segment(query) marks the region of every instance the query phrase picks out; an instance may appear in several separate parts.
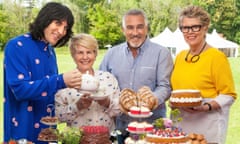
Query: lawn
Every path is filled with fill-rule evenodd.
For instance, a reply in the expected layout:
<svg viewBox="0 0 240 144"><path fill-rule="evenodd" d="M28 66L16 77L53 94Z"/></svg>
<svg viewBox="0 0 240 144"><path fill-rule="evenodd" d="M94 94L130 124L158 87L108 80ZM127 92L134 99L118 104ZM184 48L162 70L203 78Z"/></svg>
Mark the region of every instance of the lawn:
<svg viewBox="0 0 240 144"><path fill-rule="evenodd" d="M240 102L238 98L233 105L231 109L230 115L229 126L226 144L235 144L240 141L239 133L240 131L240 119L239 115L240 111ZM57 53L59 69L60 72L64 72L72 69L75 68L75 64L73 62L71 57L65 47L60 49L57 49ZM237 93L240 94L240 57L238 58L229 58L229 61L231 65ZM3 136L3 124L2 126L3 120L3 115L2 113L3 109L2 105L3 103L3 99L2 101L3 95L3 81L2 83L3 77L3 69L2 71L3 65L3 54L4 53L0 52L0 64L1 68L0 75L0 94L1 92L0 100L2 103L0 103L0 114L1 112L0 121L0 142L3 141L2 134ZM105 51L101 50L95 63L94 67L97 69L99 64L102 59L104 55Z"/></svg>

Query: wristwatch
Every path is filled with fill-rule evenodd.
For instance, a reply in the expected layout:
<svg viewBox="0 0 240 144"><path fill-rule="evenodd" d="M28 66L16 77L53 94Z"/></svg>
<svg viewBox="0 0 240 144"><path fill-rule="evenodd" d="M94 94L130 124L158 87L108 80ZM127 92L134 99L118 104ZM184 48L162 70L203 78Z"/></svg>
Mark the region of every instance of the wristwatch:
<svg viewBox="0 0 240 144"><path fill-rule="evenodd" d="M206 102L202 105L208 105L209 109L207 110L211 111L212 109L212 107L210 103Z"/></svg>

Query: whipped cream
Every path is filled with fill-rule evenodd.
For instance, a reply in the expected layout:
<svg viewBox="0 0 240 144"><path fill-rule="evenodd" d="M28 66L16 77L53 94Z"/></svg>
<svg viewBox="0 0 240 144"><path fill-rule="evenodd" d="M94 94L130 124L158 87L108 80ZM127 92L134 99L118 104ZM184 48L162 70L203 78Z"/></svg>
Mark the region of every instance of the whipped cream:
<svg viewBox="0 0 240 144"><path fill-rule="evenodd" d="M178 89L180 90L176 90L172 91L173 95L175 93L187 93L185 92L194 93L199 93L200 91L199 90L191 89Z"/></svg>
<svg viewBox="0 0 240 144"><path fill-rule="evenodd" d="M178 98L170 97L170 101L172 102L183 103L187 103L198 102L202 101L202 98L201 97L197 98Z"/></svg>

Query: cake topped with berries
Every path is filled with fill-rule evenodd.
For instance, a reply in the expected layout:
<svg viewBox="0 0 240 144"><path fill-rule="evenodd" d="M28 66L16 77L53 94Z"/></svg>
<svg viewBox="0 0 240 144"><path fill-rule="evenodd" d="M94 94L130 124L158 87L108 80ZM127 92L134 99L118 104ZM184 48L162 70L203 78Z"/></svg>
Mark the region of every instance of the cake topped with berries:
<svg viewBox="0 0 240 144"><path fill-rule="evenodd" d="M150 134L149 132L146 136L146 140L149 142L162 143L184 143L188 141L189 139L189 138L186 133L184 133L181 129L177 128L168 128L164 129L154 129Z"/></svg>
<svg viewBox="0 0 240 144"><path fill-rule="evenodd" d="M155 120L154 123L155 128L149 133L146 134L146 141L154 143L185 143L189 141L189 139L188 135L184 132L183 133L182 129L177 126L177 123L182 120L181 119L179 116L180 113L178 109L174 109L176 110L172 110L171 114L173 119L165 118L160 118Z"/></svg>

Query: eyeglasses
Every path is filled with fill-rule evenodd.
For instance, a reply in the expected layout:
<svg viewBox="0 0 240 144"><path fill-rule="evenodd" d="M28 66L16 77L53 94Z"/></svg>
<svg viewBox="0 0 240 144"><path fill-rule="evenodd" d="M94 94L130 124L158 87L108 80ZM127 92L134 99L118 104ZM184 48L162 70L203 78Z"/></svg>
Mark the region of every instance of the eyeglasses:
<svg viewBox="0 0 240 144"><path fill-rule="evenodd" d="M202 26L203 25L194 25L190 26L180 26L180 30L184 33L188 33L191 28L192 33L193 32L199 32L201 30Z"/></svg>

